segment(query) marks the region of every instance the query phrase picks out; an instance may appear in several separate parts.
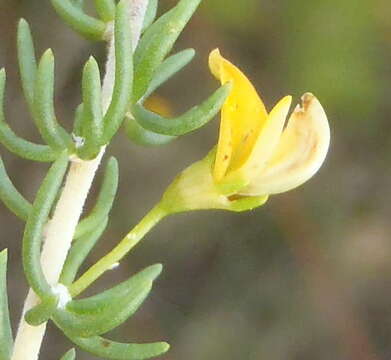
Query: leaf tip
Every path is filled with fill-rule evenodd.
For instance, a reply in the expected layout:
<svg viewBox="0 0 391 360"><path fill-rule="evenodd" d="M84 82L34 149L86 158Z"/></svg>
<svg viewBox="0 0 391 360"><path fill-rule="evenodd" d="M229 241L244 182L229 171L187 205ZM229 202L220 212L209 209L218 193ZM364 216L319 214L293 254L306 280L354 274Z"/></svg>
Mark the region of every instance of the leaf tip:
<svg viewBox="0 0 391 360"><path fill-rule="evenodd" d="M150 276L152 281L154 281L161 273L163 269L163 265L159 263L157 264L152 265L146 269L148 272Z"/></svg>
<svg viewBox="0 0 391 360"><path fill-rule="evenodd" d="M0 251L0 260L3 259L7 259L8 255L8 250L7 248Z"/></svg>

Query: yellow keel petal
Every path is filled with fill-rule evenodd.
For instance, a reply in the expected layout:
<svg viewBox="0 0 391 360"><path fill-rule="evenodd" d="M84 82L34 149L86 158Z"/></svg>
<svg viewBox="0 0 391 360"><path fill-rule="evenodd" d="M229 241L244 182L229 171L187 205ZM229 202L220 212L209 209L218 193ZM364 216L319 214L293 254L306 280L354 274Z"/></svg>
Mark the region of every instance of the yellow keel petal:
<svg viewBox="0 0 391 360"><path fill-rule="evenodd" d="M318 170L324 161L330 144L330 129L326 115L319 101L312 94L308 93L302 97L302 106L297 106L290 118L287 126L282 135L281 140L275 152L267 166L246 188L239 192L243 195L250 195L257 196L269 194L276 194L290 190L302 184L311 178Z"/></svg>

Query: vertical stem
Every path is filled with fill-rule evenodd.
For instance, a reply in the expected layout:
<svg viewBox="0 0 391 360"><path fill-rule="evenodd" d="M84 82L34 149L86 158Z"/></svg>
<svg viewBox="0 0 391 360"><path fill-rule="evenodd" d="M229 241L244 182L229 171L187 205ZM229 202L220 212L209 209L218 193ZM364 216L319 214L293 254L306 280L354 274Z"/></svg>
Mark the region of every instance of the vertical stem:
<svg viewBox="0 0 391 360"><path fill-rule="evenodd" d="M54 213L53 218L49 221L41 258L42 267L49 284L56 285L71 244L74 232L82 212L89 191L105 150L103 147L96 159L89 161L83 161L79 159L73 159L64 187ZM24 305L22 317L19 326L15 341L13 354L11 360L37 360L46 328L46 323L36 327L28 325L24 319L24 314L40 301L34 292L30 289ZM108 59L106 65L106 71L103 87L102 109L106 111L110 102L114 82L115 62L114 41L110 40L109 44ZM132 17L133 43L135 47L139 38L148 0L129 0Z"/></svg>
<svg viewBox="0 0 391 360"><path fill-rule="evenodd" d="M42 267L49 284L53 285L57 282L71 244L74 232L83 208L85 200L87 196L97 169L103 155L103 150L98 157L91 161L73 162L69 170L63 191L56 207L53 217L48 224L46 236L41 258ZM28 325L22 316L15 342L12 360L19 360L26 359L27 354L29 359L34 360L38 359L39 352L46 328L46 323L36 327ZM39 303L39 298L30 288L23 310L23 315L31 308Z"/></svg>

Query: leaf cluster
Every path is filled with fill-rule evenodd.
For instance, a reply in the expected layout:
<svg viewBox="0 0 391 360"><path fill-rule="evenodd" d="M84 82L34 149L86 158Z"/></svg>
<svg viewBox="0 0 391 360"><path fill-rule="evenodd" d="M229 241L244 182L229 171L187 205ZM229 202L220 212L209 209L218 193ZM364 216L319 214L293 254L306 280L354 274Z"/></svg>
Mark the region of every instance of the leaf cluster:
<svg viewBox="0 0 391 360"><path fill-rule="evenodd" d="M37 58L31 30L26 20L20 20L17 33L17 46L20 76L25 99L32 118L41 136L43 144L34 143L18 136L6 122L4 104L6 81L5 69L0 69L0 143L11 152L22 158L34 161L52 163L32 204L13 185L0 156L0 199L17 216L26 223L23 241L23 267L29 284L42 302L26 313L25 320L34 327L51 319L72 342L82 349L104 358L113 359L145 359L157 356L167 351L169 347L167 343L135 344L118 343L101 336L120 325L136 312L150 292L154 281L161 274L162 266L158 264L148 267L125 281L97 295L82 299L73 299L63 307L60 296L45 278L40 259L45 227L49 220L59 195L69 163L72 159L85 160L94 159L111 140L122 126L129 139L138 144L149 146L162 145L203 126L217 114L230 91L230 85L222 86L204 101L177 117L168 119L147 109L144 105L146 99L191 61L195 54L194 49L188 49L169 55L177 39L202 0L181 0L170 10L156 19L158 0L149 0L142 30L143 34L137 46L133 50L129 0L93 0L98 18L85 13L84 0L51 0L52 5L64 22L85 38L95 41L107 41L114 46L114 73L113 90L106 110L102 105L102 94L101 71L97 61L91 56L85 64L82 74L82 102L76 109L72 132L67 131L56 115L54 100L55 58L50 48ZM103 183L95 206L89 214L79 222L59 282L67 287L73 283L80 267L105 230L118 186L118 164L115 158L110 158L106 166ZM7 251L2 251L0 257L0 360L10 360L13 342L9 319L6 286L6 271ZM75 350L71 349L61 358L65 360L75 359Z"/></svg>

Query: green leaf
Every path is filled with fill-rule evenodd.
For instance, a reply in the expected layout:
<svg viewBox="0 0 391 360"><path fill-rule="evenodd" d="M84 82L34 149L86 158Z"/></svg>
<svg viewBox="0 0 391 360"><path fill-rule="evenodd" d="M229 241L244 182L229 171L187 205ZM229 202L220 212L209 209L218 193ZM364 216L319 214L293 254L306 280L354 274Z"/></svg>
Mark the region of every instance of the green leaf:
<svg viewBox="0 0 391 360"><path fill-rule="evenodd" d="M143 32L153 23L156 17L158 8L158 0L149 0L145 15L143 24L142 31Z"/></svg>
<svg viewBox="0 0 391 360"><path fill-rule="evenodd" d="M51 294L51 289L43 273L40 260L43 229L48 219L49 213L57 196L57 194L62 184L68 163L68 156L65 151L53 164L49 170L37 194L34 202L32 211L28 218L23 239L23 264L26 277L30 286L38 296L43 297Z"/></svg>
<svg viewBox="0 0 391 360"><path fill-rule="evenodd" d="M97 201L89 216L80 221L77 227L74 235L74 239L77 239L87 233L89 233L98 227L104 219L108 216L113 204L117 192L119 172L118 167L118 161L113 157L111 157L108 162L106 167L103 181Z"/></svg>
<svg viewBox="0 0 391 360"><path fill-rule="evenodd" d="M78 8L82 10L83 10L84 6L84 0L71 0L71 3Z"/></svg>
<svg viewBox="0 0 391 360"><path fill-rule="evenodd" d="M124 122L125 132L129 139L135 143L139 145L146 146L158 146L165 145L171 142L177 138L177 137L165 135L158 134L151 131L145 129L133 118L127 115Z"/></svg>
<svg viewBox="0 0 391 360"><path fill-rule="evenodd" d="M37 65L33 41L31 31L29 25L26 20L22 19L18 23L17 40L18 59L23 92L31 113L33 113L34 94L34 90L37 70Z"/></svg>
<svg viewBox="0 0 391 360"><path fill-rule="evenodd" d="M195 49L186 49L167 58L157 69L149 85L147 92L144 94L143 99L147 98L151 94L159 87L188 64L195 56Z"/></svg>
<svg viewBox="0 0 391 360"><path fill-rule="evenodd" d="M106 228L108 221L107 217L100 221L96 228L91 231L91 232L81 236L78 240L74 242L67 256L60 278L59 282L67 286L73 282L80 267L92 249L100 238L102 234Z"/></svg>
<svg viewBox="0 0 391 360"><path fill-rule="evenodd" d="M203 126L216 116L216 115L220 110L231 90L231 84L229 83L222 86L216 91L206 100L201 104L192 108L188 111L180 116L172 119L167 119L157 114L145 109L140 103L133 106L133 115L139 124L144 128L150 131L164 135L177 136L186 134Z"/></svg>
<svg viewBox="0 0 391 360"><path fill-rule="evenodd" d="M80 158L85 159L92 159L98 155L102 138L103 130L102 100L101 97L101 84L99 67L96 61L93 57L90 57L84 68L82 82L83 95L82 122L80 125L82 129L82 136L85 140L84 144L77 152Z"/></svg>
<svg viewBox="0 0 391 360"><path fill-rule="evenodd" d="M83 104L79 104L76 109L75 112L74 126L73 130L73 134L74 136L83 137L83 133L84 113L84 106Z"/></svg>
<svg viewBox="0 0 391 360"><path fill-rule="evenodd" d="M104 22L85 14L80 6L80 2L65 0L51 0L52 5L60 17L74 30L80 34L92 40L101 40L103 39L106 26Z"/></svg>
<svg viewBox="0 0 391 360"><path fill-rule="evenodd" d="M115 11L116 5L114 0L95 0L95 7L97 12L99 16L103 21L108 22L113 20L115 16Z"/></svg>
<svg viewBox="0 0 391 360"><path fill-rule="evenodd" d="M76 353L74 348L72 348L63 355L60 360L75 360L76 356Z"/></svg>
<svg viewBox="0 0 391 360"><path fill-rule="evenodd" d="M56 160L57 154L48 146L35 144L18 137L5 122L4 107L4 95L6 79L6 74L4 69L0 69L0 142L11 152L23 158L35 161L46 162L50 162Z"/></svg>
<svg viewBox="0 0 391 360"><path fill-rule="evenodd" d="M38 326L48 321L57 309L58 302L59 300L57 296L49 296L42 299L41 303L35 306L31 309L25 314L25 319L27 323L33 326Z"/></svg>
<svg viewBox="0 0 391 360"><path fill-rule="evenodd" d="M159 356L165 353L169 350L170 345L164 342L137 344L116 342L99 336L85 338L73 336L64 332L65 335L74 343L82 349L99 357L115 360L141 360L148 359Z"/></svg>
<svg viewBox="0 0 391 360"><path fill-rule="evenodd" d="M135 313L148 295L151 289L152 285L150 282L139 287L135 287L131 293L124 297L120 298L116 297L114 301L111 302L112 306L107 307L96 314L92 315L89 314L85 315L76 314L65 309L58 309L54 315L54 321L66 332L75 336L85 337L89 337L103 334L119 326Z"/></svg>
<svg viewBox="0 0 391 360"><path fill-rule="evenodd" d="M106 290L99 294L79 300L73 300L66 305L68 310L81 315L90 314L96 314L112 306L116 299L121 298L128 295L133 289L138 287L147 281L153 281L161 274L162 268L162 264L156 264L146 268L117 285L110 289Z"/></svg>
<svg viewBox="0 0 391 360"><path fill-rule="evenodd" d="M22 219L26 221L32 209L32 205L25 199L15 187L8 176L3 162L0 156L0 198L7 207L10 210L17 216Z"/></svg>
<svg viewBox="0 0 391 360"><path fill-rule="evenodd" d="M150 292L153 282L160 273L162 268L160 264L150 267L140 272L121 284L96 296L81 300L74 300L68 303L65 309L58 309L54 315L54 320L60 328L72 335L82 337L89 337L106 333L120 325L136 312Z"/></svg>
<svg viewBox="0 0 391 360"><path fill-rule="evenodd" d="M71 137L57 122L54 109L54 57L52 52L50 49L45 52L40 61L38 68L34 93L34 118L37 126L44 140L56 151L61 151L68 148L72 149L73 145Z"/></svg>
<svg viewBox="0 0 391 360"><path fill-rule="evenodd" d="M7 250L3 250L0 254L0 360L10 360L11 358L13 344L12 331L10 322L9 313L7 291L7 283L6 279L7 267Z"/></svg>
<svg viewBox="0 0 391 360"><path fill-rule="evenodd" d="M114 42L115 40L115 80L111 103L104 117L104 122L105 126L104 133L104 143L108 143L115 134L121 125L125 116L131 97L133 82L133 53L131 41L131 34L130 19L128 9L128 1L122 0L117 6L116 12Z"/></svg>
<svg viewBox="0 0 391 360"><path fill-rule="evenodd" d="M162 62L166 56L171 50L178 37L202 0L180 0L176 6L158 19L155 23L150 26L141 39L135 53L134 62L135 60L135 77L133 97L133 102L138 101L147 90L150 82L158 67Z"/></svg>

